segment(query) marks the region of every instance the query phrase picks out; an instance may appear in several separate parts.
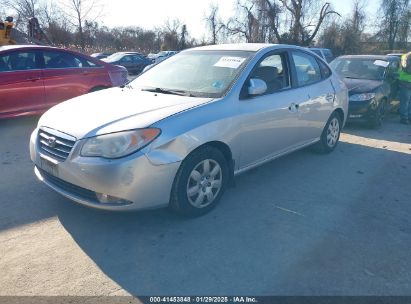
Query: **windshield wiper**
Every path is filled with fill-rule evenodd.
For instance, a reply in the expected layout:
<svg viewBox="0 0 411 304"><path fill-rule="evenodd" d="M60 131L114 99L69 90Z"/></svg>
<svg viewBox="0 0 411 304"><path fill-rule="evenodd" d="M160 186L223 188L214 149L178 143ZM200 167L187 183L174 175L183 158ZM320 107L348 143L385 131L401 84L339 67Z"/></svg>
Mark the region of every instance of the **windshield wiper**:
<svg viewBox="0 0 411 304"><path fill-rule="evenodd" d="M190 92L182 90L175 90L159 88L145 88L141 90L151 92L165 94L176 95L183 96L194 97Z"/></svg>

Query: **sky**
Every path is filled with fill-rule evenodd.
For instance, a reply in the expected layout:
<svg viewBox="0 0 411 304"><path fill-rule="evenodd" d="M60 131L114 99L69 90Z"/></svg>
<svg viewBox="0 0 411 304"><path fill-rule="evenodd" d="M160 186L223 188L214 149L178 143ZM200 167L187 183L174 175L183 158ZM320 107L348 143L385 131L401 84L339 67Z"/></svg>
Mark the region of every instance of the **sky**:
<svg viewBox="0 0 411 304"><path fill-rule="evenodd" d="M204 20L211 4L218 4L220 9L220 16L225 20L234 14L235 0L159 0L100 0L104 7L104 13L99 20L107 26L115 25L118 26L139 26L148 29L163 25L167 19L173 20L177 18L187 25L187 29L192 37L200 39L207 36L207 30ZM343 16L349 14L354 0L328 0L339 13ZM375 15L379 5L380 0L366 0L366 10L370 15Z"/></svg>

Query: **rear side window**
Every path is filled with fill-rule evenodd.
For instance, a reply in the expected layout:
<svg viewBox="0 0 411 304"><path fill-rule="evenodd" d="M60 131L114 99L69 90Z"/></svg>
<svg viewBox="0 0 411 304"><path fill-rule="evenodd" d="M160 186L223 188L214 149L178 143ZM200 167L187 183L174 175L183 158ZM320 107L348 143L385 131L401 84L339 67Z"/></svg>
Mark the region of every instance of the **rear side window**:
<svg viewBox="0 0 411 304"><path fill-rule="evenodd" d="M45 67L46 69L50 69L73 68L81 68L90 67L90 63L96 65L78 56L73 55L73 54L65 52L53 51L43 51L43 55Z"/></svg>
<svg viewBox="0 0 411 304"><path fill-rule="evenodd" d="M295 52L295 50L292 54L293 60L295 65L297 82L299 87L309 85L317 82L322 79L321 72L319 65L314 57L308 54L300 52Z"/></svg>
<svg viewBox="0 0 411 304"><path fill-rule="evenodd" d="M9 71L22 71L29 70L38 69L36 58L36 53L31 51L19 51L15 52L9 53L8 54L0 56L0 72Z"/></svg>

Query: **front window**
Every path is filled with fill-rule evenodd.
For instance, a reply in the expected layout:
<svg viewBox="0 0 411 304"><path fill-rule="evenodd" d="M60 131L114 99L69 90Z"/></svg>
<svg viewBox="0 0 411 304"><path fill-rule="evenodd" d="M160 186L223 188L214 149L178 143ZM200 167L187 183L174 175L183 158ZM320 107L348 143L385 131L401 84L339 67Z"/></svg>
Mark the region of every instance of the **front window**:
<svg viewBox="0 0 411 304"><path fill-rule="evenodd" d="M334 69L341 77L348 78L359 79L378 80L382 80L384 77L385 71L389 63L388 61L375 59L351 58L349 59L337 59L332 62L331 65Z"/></svg>
<svg viewBox="0 0 411 304"><path fill-rule="evenodd" d="M241 51L191 51L178 54L150 69L130 83L132 87L144 90L152 90L174 92L178 92L190 96L217 98L224 95L238 76L254 53Z"/></svg>
<svg viewBox="0 0 411 304"><path fill-rule="evenodd" d="M0 56L0 72L7 71L21 71L28 70L37 69L36 56L36 52L24 51L17 51L19 52L14 52L4 55Z"/></svg>

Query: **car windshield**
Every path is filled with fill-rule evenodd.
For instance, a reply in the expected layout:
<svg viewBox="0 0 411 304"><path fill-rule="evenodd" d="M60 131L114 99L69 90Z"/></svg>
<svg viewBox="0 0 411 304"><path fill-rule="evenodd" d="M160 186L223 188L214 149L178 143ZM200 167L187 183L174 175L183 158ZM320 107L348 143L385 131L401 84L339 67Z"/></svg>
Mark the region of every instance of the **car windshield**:
<svg viewBox="0 0 411 304"><path fill-rule="evenodd" d="M153 90L161 93L168 92L177 92L189 96L217 98L223 96L240 73L254 53L241 51L190 51L178 54L150 69L130 83L131 87L143 90Z"/></svg>
<svg viewBox="0 0 411 304"><path fill-rule="evenodd" d="M348 78L359 79L378 80L382 80L386 69L390 62L384 60L367 58L368 59L358 58L341 58L333 61L331 65L334 69L341 77Z"/></svg>

